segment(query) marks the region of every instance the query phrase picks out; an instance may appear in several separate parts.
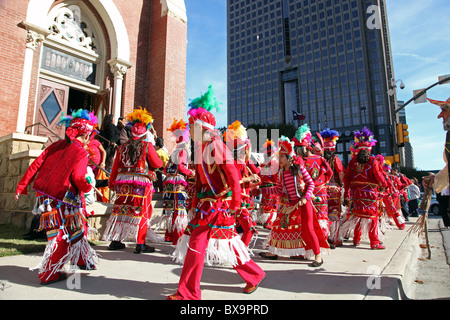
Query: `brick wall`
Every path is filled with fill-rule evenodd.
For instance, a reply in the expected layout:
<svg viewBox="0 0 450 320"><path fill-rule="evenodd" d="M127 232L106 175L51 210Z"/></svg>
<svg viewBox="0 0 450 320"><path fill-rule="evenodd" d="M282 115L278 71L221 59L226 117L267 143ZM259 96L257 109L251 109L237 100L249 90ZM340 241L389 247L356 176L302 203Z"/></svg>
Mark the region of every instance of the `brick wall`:
<svg viewBox="0 0 450 320"><path fill-rule="evenodd" d="M27 6L27 1L2 0L0 3L0 23L2 30L2 35L0 39L0 110L1 118L8 121L2 121L2 126L0 126L0 136L16 131L16 126L23 67L25 53L26 37L26 31L16 25L25 18Z"/></svg>
<svg viewBox="0 0 450 320"><path fill-rule="evenodd" d="M186 67L187 25L175 18L169 15L161 16L161 5L158 1L154 1L151 14L150 41L149 56L148 60L152 62L148 66L149 83L148 98L148 106L155 120L155 128L159 136L162 136L169 151L176 145L171 138L171 134L166 130L172 123L174 118L180 119L185 117L185 91Z"/></svg>
<svg viewBox="0 0 450 320"><path fill-rule="evenodd" d="M172 124L173 118L185 118L185 96L187 25L170 15L161 16L162 12L160 0L133 0L131 5L129 0L113 0L121 15L127 29L130 46L130 61L133 65L126 73L123 85L122 113L126 114L136 107L140 106L145 107L154 115L157 134L163 137L170 150L174 146L170 133L165 129ZM0 5L0 24L2 28L2 37L0 37L0 102L0 112L5 120L0 127L0 136L15 132L16 127L26 43L26 30L17 25L26 18L29 0L1 0ZM34 53L33 67L32 71L26 125L32 124L35 110L36 97L41 48L39 46ZM105 35L107 42L106 60L111 59L110 52L110 40L103 22L89 0L83 0L98 20ZM107 64L104 83L106 89L113 83L113 78Z"/></svg>

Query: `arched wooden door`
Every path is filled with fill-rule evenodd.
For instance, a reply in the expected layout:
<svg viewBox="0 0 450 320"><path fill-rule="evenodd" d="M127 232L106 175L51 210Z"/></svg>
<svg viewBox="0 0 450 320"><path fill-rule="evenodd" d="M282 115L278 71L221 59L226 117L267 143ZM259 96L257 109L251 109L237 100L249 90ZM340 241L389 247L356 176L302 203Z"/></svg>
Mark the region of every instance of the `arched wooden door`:
<svg viewBox="0 0 450 320"><path fill-rule="evenodd" d="M49 139L47 145L60 139L59 137L64 138L65 134L65 127L61 126L57 126L57 124L60 119L62 113L67 114L67 109L69 94L69 87L61 84L46 80L40 79L39 81L37 105L36 111L37 113L35 118L37 123L41 123L42 125L37 126L34 131L36 135L48 137Z"/></svg>

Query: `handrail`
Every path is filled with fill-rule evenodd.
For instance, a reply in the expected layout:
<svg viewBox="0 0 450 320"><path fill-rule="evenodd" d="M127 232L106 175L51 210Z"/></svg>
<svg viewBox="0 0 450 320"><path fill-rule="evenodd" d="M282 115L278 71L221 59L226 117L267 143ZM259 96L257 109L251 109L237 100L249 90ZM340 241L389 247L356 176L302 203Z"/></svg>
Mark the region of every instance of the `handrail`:
<svg viewBox="0 0 450 320"><path fill-rule="evenodd" d="M26 132L28 128L30 128L36 126L42 126L49 131L55 136L61 140L64 139L56 133L51 129L44 124L39 122L37 123L35 123L31 125L26 126L24 131Z"/></svg>
<svg viewBox="0 0 450 320"><path fill-rule="evenodd" d="M34 124L26 126L24 131L26 132L28 127L29 128L39 125L37 126L42 126L49 131L60 140L64 139L44 124L38 122ZM102 170L109 178L110 174L108 171L94 163L92 160L89 160L90 163L100 170ZM108 141L110 141L103 137L102 138Z"/></svg>

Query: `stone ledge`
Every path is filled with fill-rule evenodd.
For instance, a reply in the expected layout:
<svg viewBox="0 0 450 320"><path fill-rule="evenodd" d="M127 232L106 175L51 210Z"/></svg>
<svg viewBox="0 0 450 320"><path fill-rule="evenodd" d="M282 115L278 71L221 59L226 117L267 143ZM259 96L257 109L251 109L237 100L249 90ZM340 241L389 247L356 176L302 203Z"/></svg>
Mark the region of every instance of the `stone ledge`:
<svg viewBox="0 0 450 320"><path fill-rule="evenodd" d="M24 151L13 154L12 153L9 157L9 160L14 160L24 158L36 158L40 156L43 150L40 150L33 149L25 151Z"/></svg>
<svg viewBox="0 0 450 320"><path fill-rule="evenodd" d="M48 140L48 138L44 137L15 132L4 136L0 137L0 143L11 140L20 141L33 142L45 144Z"/></svg>

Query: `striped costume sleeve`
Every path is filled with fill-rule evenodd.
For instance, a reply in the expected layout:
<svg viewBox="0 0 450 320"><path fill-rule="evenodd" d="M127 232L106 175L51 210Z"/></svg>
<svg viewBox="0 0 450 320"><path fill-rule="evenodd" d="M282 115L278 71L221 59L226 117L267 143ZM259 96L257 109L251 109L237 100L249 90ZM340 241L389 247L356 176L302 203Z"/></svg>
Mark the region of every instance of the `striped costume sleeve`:
<svg viewBox="0 0 450 320"><path fill-rule="evenodd" d="M300 171L302 175L304 181L306 185L305 191L305 195L304 197L308 200L310 200L312 196L314 188L314 183L309 174L304 166L300 166Z"/></svg>

